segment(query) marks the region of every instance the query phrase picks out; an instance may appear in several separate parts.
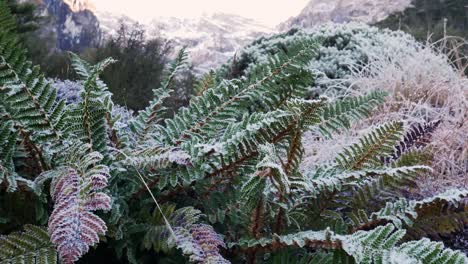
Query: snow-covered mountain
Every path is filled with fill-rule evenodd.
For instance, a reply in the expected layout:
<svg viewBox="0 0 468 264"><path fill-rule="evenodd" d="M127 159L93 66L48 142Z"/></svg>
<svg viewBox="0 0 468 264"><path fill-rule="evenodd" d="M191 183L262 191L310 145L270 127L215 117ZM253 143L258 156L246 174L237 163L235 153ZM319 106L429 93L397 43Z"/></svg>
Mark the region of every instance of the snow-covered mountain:
<svg viewBox="0 0 468 264"><path fill-rule="evenodd" d="M411 0L311 0L298 16L293 17L279 25L278 29L282 31L287 30L293 27L309 28L321 24L328 22L333 22L340 23L352 21L357 21L372 24L381 21L391 14L397 12L404 10L411 5Z"/></svg>
<svg viewBox="0 0 468 264"><path fill-rule="evenodd" d="M335 22L360 21L367 23L374 23L384 19L389 15L395 12L402 11L411 4L411 0L311 0L299 15L282 23L275 29L268 27L250 19L236 15L223 13L209 14L197 18L189 19L170 17L155 17L152 21L142 25L149 39L156 37L161 37L171 40L175 45L176 49L186 46L196 70L200 73L216 67L225 62L235 54L237 50L261 36L272 34L279 31L284 31L294 27L307 28L330 21ZM94 47L117 33L121 22L131 25L137 22L128 17L103 12L94 8L91 0L19 0L37 2L46 15L53 17L54 22L47 30L54 32L57 37L57 48L65 50L82 50L88 47Z"/></svg>
<svg viewBox="0 0 468 264"><path fill-rule="evenodd" d="M171 40L175 44L176 48L186 46L195 67L198 72L203 72L216 67L225 62L235 54L237 50L260 36L266 35L275 32L274 30L253 20L236 15L220 13L214 13L216 14L204 15L198 18L188 19L169 17L160 17L154 18L150 23L142 24L148 38L161 37ZM112 14L100 12L96 12L102 30L105 38L116 34L122 22L129 25L137 22L125 16L117 16Z"/></svg>

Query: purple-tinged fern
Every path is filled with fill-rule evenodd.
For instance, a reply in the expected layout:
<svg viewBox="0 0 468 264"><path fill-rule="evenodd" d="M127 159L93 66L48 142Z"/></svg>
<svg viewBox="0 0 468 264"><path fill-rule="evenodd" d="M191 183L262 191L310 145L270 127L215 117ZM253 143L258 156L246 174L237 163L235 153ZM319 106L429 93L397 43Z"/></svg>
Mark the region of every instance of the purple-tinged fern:
<svg viewBox="0 0 468 264"><path fill-rule="evenodd" d="M404 136L403 140L398 143L394 148L394 152L390 155L382 158L381 159L384 164L389 164L398 159L405 153L414 148L421 148L428 144L432 134L442 121L437 120L435 121L429 122L422 124L414 124L408 131Z"/></svg>
<svg viewBox="0 0 468 264"><path fill-rule="evenodd" d="M192 262L204 264L226 264L230 262L223 258L219 252L219 247L226 247L221 236L215 232L213 228L209 225L203 224L195 224L186 228L182 227L175 227L174 232L177 247L182 250L184 254L190 256L190 261Z"/></svg>
<svg viewBox="0 0 468 264"><path fill-rule="evenodd" d="M76 261L89 250L89 247L99 242L99 235L104 235L107 230L105 222L92 212L98 210L111 210L111 198L106 194L100 191L107 186L107 180L109 176L109 171L108 167L101 165L96 165L103 159L102 155L96 152L93 152L76 159L76 164L60 168L58 176L54 177L51 186L51 195L55 203L54 209L50 217L48 225L48 230L52 241L56 246L63 263L72 263Z"/></svg>
<svg viewBox="0 0 468 264"><path fill-rule="evenodd" d="M165 241L167 248L178 247L176 248L181 249L184 255L188 256L191 262L205 264L225 264L230 263L219 254L219 247L227 248L222 237L216 233L210 225L198 223L202 215L200 211L192 207L186 207L173 211L175 207L165 206L163 211L156 212L153 217L156 222L160 222L165 217L159 218L164 214L171 214L165 222L165 228L157 225L146 230L146 234L144 240L147 248L156 248L161 241Z"/></svg>

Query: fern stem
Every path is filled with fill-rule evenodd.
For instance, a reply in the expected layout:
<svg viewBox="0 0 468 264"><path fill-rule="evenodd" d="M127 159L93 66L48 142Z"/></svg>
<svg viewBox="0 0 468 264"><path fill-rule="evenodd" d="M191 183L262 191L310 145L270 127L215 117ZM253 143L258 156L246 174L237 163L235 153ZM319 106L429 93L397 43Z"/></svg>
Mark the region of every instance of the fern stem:
<svg viewBox="0 0 468 264"><path fill-rule="evenodd" d="M149 193L152 199L156 205L168 229L172 236L175 240L177 239L176 237L173 229L165 215L161 207L144 178L137 168L135 166L131 166L134 167L134 168L138 175L141 182L142 182L146 189ZM116 150L119 152L127 158L130 158L126 154L119 150Z"/></svg>

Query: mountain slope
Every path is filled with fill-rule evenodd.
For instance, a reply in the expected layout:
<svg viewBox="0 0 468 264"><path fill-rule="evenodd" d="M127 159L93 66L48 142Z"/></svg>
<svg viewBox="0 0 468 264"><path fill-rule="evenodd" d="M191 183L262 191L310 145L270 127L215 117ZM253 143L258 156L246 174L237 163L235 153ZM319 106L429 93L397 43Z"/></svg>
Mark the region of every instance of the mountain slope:
<svg viewBox="0 0 468 264"><path fill-rule="evenodd" d="M48 35L51 33L55 36L56 40L55 48L62 50L82 51L87 48L97 46L101 40L101 34L99 26L99 22L94 14L94 7L89 0L20 0L20 2L31 2L35 3L41 15L45 16L50 20L41 30L42 35Z"/></svg>
<svg viewBox="0 0 468 264"><path fill-rule="evenodd" d="M208 15L204 15L198 18L190 19L186 19L171 17L159 17L154 19L150 22L142 25L148 39L156 37L162 37L171 40L177 49L186 46L195 67L198 72L204 72L210 69L218 66L225 62L234 55L237 50L259 37L274 32L274 30L255 21L250 19L235 15L219 13ZM129 25L134 24L137 22L125 16L116 16L110 13L96 12L98 19L105 38L115 35L120 26L120 22Z"/></svg>
<svg viewBox="0 0 468 264"><path fill-rule="evenodd" d="M382 20L393 13L402 11L411 4L411 0L311 0L308 5L304 8L298 16L293 17L279 25L278 29L282 31L287 30L293 27L308 28L328 22L345 23L343 22L357 21L372 24Z"/></svg>

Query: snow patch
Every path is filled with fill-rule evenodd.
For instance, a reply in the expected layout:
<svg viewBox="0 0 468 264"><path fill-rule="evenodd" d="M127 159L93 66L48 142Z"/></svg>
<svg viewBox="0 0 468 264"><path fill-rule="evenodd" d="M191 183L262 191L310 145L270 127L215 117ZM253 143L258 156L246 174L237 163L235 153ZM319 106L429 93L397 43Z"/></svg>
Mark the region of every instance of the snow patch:
<svg viewBox="0 0 468 264"><path fill-rule="evenodd" d="M64 26L63 32L69 36L74 39L80 36L80 35L82 31L83 27L76 24L73 19L71 15L70 15L68 16L67 16Z"/></svg>

